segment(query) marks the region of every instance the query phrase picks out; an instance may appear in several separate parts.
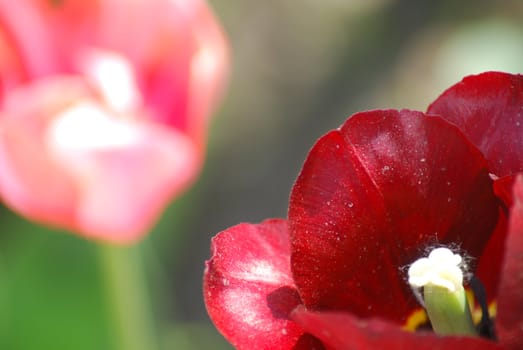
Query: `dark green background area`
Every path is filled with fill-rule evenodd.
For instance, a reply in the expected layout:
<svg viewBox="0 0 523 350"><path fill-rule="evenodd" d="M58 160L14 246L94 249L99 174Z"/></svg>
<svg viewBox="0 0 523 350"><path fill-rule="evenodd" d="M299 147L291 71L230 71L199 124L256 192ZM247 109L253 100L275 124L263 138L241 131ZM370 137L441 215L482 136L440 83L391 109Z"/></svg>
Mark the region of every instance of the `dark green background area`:
<svg viewBox="0 0 523 350"><path fill-rule="evenodd" d="M233 69L228 93L211 127L207 160L202 175L191 189L169 207L151 234L137 247L143 255L157 338L162 349L231 349L214 328L207 316L201 295L204 261L208 258L210 238L216 233L240 222L258 222L269 217L284 217L292 184L310 147L321 134L340 125L346 117L358 111L385 107L423 109L445 88L465 75L486 70L503 70L515 73L523 71L523 3L519 1L474 1L302 0L298 1L215 0L210 1L229 36L233 51ZM79 350L112 349L114 338L107 305L106 287L100 266L99 248L96 243L30 223L2 207L0 211L0 349L24 350L71 349Z"/></svg>

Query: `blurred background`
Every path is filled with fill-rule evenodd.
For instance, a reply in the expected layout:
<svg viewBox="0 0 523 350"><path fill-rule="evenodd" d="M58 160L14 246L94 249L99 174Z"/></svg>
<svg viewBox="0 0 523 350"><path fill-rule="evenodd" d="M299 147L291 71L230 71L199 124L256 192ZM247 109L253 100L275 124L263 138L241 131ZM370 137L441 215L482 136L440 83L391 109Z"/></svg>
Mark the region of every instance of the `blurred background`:
<svg viewBox="0 0 523 350"><path fill-rule="evenodd" d="M498 2L473 0L454 1L384 0L303 0L299 1L211 0L211 4L229 36L233 51L233 71L228 92L211 128L207 161L202 175L194 186L170 206L152 233L138 247L143 253L157 336L161 349L232 349L208 320L202 297L202 275L211 237L223 229L241 222L258 222L269 217L285 217L289 192L308 151L318 137L328 130L337 127L350 115L358 111L379 108L406 108L423 110L446 88L468 74L489 70L501 70L516 73L523 71L523 1ZM0 349L111 349L112 342L104 286L107 281L100 270L95 244L76 237L30 223L1 206L0 265Z"/></svg>

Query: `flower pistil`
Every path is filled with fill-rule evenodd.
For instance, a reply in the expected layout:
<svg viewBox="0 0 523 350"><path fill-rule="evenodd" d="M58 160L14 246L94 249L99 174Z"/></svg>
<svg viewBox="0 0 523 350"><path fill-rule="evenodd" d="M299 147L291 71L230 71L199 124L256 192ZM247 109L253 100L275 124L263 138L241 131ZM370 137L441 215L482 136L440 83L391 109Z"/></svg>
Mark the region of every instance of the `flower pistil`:
<svg viewBox="0 0 523 350"><path fill-rule="evenodd" d="M428 257L420 258L412 264L408 271L408 281L419 301L424 306L435 332L444 335L467 335L476 336L477 332L474 325L463 284L463 271L461 267L463 259L459 254L454 253L449 249L442 246L431 251Z"/></svg>

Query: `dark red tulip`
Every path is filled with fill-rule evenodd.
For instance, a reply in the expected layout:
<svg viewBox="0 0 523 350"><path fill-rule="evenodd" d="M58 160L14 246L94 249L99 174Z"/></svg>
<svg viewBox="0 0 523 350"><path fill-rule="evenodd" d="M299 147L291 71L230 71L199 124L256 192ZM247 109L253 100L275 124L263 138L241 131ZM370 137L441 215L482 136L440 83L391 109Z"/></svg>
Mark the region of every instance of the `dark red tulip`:
<svg viewBox="0 0 523 350"><path fill-rule="evenodd" d="M437 349L522 349L523 342L523 174L523 135L518 128L523 121L523 76L490 72L466 78L440 96L425 113L406 110L380 110L358 113L350 117L341 127L322 136L312 148L291 192L288 219L266 221L259 224L242 224L224 231L213 238L211 259L207 263L204 279L205 302L212 320L227 339L239 349L399 349L412 348ZM481 315L481 304L495 312L484 319L477 336L441 336L431 331L429 321L407 282L406 268L430 249L444 245L466 258L466 288L472 275L483 283L486 295L474 286L476 301L472 314Z"/></svg>

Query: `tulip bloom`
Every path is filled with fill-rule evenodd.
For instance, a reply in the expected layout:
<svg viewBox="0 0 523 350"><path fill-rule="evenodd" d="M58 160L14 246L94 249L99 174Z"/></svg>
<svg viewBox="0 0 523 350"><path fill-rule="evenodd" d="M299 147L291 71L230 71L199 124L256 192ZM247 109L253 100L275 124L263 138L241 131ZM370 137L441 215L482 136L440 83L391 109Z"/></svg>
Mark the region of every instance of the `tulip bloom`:
<svg viewBox="0 0 523 350"><path fill-rule="evenodd" d="M425 113L407 110L378 110L354 114L343 125L320 138L310 152L291 192L288 219L271 219L258 224L241 224L223 231L214 238L204 276L204 296L209 315L223 335L238 349L519 349L523 347L523 177L523 135L523 76L491 72L466 78L442 94ZM450 271L458 272L458 289L464 285L476 299L465 316L471 322L464 333L457 331L433 314L432 295L420 294L412 286L421 286L425 292L431 288L424 283L436 283L450 275ZM426 259L426 251L438 251ZM440 276L429 269L444 272ZM477 279L485 288L477 287Z"/></svg>
<svg viewBox="0 0 523 350"><path fill-rule="evenodd" d="M162 0L140 1L107 0L89 1L6 1L0 0L0 48L3 60L0 64L2 88L2 107L0 111L0 196L6 205L28 218L67 229L88 237L117 242L130 242L144 235L151 227L167 203L194 180L202 165L209 116L218 101L228 66L228 48L223 34L210 10L203 0Z"/></svg>

